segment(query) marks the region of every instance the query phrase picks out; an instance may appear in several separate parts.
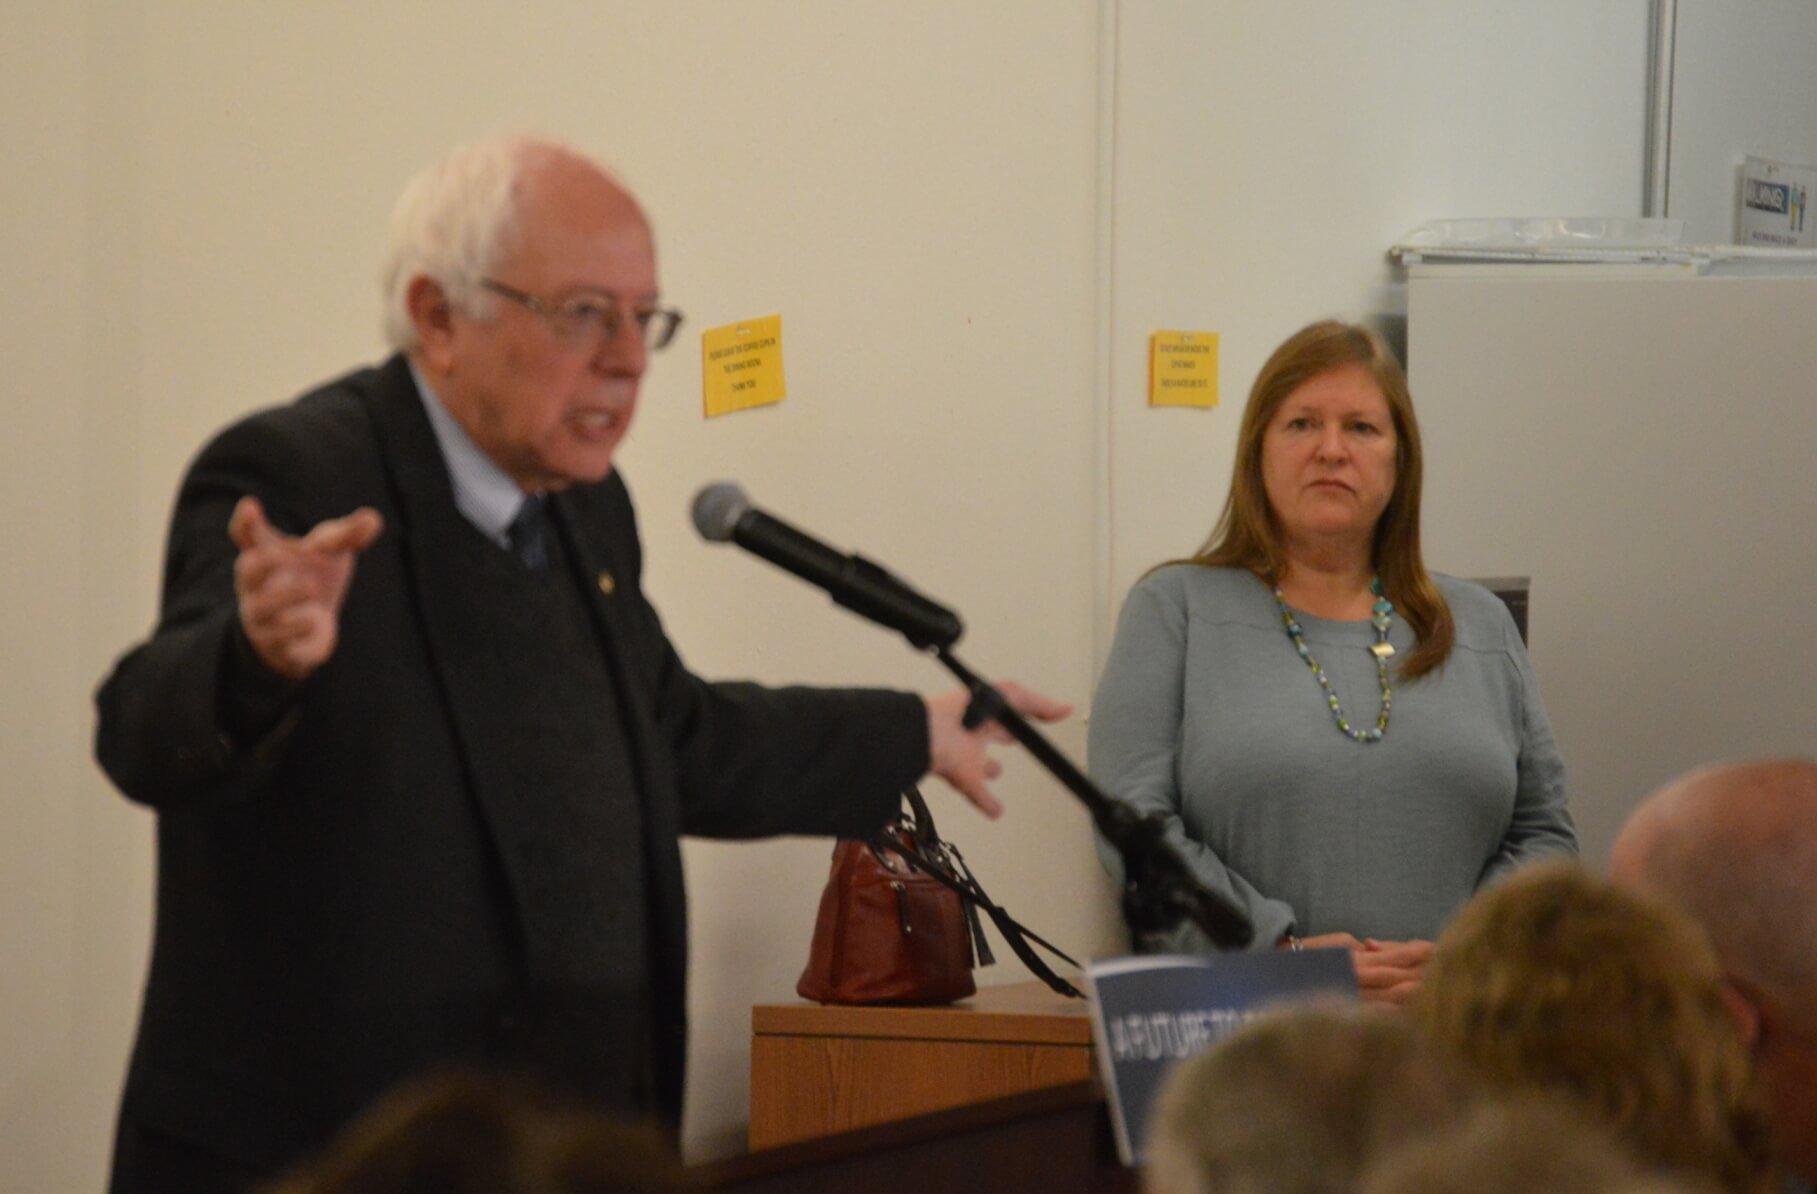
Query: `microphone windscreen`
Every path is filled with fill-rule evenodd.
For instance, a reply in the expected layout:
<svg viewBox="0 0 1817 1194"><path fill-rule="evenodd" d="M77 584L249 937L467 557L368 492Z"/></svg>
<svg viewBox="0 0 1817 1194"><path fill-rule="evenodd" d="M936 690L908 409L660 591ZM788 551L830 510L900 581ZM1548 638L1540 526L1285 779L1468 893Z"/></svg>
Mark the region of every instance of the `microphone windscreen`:
<svg viewBox="0 0 1817 1194"><path fill-rule="evenodd" d="M723 481L706 485L698 491L692 503L692 519L699 534L707 540L715 542L731 541L738 522L752 506L743 489L735 483Z"/></svg>

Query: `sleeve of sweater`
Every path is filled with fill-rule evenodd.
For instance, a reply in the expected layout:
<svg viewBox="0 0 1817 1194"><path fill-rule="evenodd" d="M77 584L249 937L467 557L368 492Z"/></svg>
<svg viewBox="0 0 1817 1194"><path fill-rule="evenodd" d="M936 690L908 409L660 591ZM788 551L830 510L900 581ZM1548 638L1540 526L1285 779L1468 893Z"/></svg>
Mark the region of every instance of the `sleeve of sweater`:
<svg viewBox="0 0 1817 1194"><path fill-rule="evenodd" d="M642 554L628 491L617 472L601 490L603 516L616 523L612 538L619 546L621 594L635 623L658 725L672 752L680 795L683 832L696 836L739 839L791 834L866 837L876 832L899 809L903 790L926 773L930 764L927 715L924 701L914 693L864 688L770 687L743 681L708 681L688 669L641 588Z"/></svg>
<svg viewBox="0 0 1817 1194"><path fill-rule="evenodd" d="M233 577L238 551L226 531L236 501L249 493L261 498L273 523L289 533L305 532L314 520L304 496L315 488L303 462L310 457L287 430L295 419L271 412L250 418L223 432L199 454L180 487L169 534L159 620L150 638L123 657L97 692L96 755L104 770L130 799L160 809L251 798L281 760L295 724L296 704L305 685L278 677L260 665L240 630Z"/></svg>
<svg viewBox="0 0 1817 1194"><path fill-rule="evenodd" d="M1089 769L1093 779L1112 797L1143 813L1163 818L1166 842L1176 850L1202 884L1244 908L1256 930L1251 948L1269 949L1295 925L1295 913L1287 904L1264 893L1222 861L1208 845L1191 837L1184 823L1178 778L1189 617L1178 581L1165 571L1149 575L1133 589L1123 609L1108 662L1094 697L1088 736ZM1214 946L1198 927L1190 924L1134 942L1141 952L1205 953ZM1113 875L1122 878L1121 860L1107 841L1098 841L1100 856ZM1191 683L1216 682L1214 677L1192 676Z"/></svg>
<svg viewBox="0 0 1817 1194"><path fill-rule="evenodd" d="M1537 678L1513 620L1498 604L1508 653L1519 676L1520 748L1517 763L1517 791L1512 815L1499 850L1486 866L1481 882L1490 883L1527 862L1546 857L1577 855L1579 846L1568 807L1565 768L1540 695Z"/></svg>

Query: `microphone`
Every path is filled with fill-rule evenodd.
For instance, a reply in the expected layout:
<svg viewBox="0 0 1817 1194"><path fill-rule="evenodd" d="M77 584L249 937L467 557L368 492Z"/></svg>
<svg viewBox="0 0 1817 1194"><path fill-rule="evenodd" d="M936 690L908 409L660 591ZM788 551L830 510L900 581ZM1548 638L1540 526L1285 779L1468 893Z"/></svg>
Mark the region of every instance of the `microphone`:
<svg viewBox="0 0 1817 1194"><path fill-rule="evenodd" d="M922 596L876 564L856 555L844 554L753 506L742 489L734 483L721 481L700 488L692 504L692 519L699 534L710 542L732 542L825 591L839 604L866 618L903 634L919 650L950 647L964 631L956 613Z"/></svg>

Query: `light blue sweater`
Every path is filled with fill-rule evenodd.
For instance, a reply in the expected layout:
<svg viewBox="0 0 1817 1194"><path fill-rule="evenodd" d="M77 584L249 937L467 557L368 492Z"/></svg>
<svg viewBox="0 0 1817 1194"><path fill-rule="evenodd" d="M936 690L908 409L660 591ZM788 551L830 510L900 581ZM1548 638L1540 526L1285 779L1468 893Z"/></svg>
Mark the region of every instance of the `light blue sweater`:
<svg viewBox="0 0 1817 1194"><path fill-rule="evenodd" d="M1289 929L1303 936L1339 931L1385 939L1434 938L1451 914L1483 883L1530 859L1576 853L1575 833L1566 805L1565 774L1524 646L1505 606L1485 588L1435 575L1457 625L1456 644L1442 668L1410 683L1393 679L1391 724L1381 742L1359 745L1338 731L1317 681L1295 650L1270 589L1246 570L1173 564L1151 573L1131 590L1093 706L1088 745L1091 776L1110 795L1169 818L1169 838L1205 885L1238 901L1256 924L1255 948L1269 948ZM1308 648L1327 673L1352 727L1372 727L1381 705L1369 622L1339 622L1298 614ZM1207 952L1212 946L1195 926L1135 943L1144 952ZM1403 660L1416 644L1403 618L1395 617L1389 639ZM1120 861L1100 842L1107 865L1120 876Z"/></svg>

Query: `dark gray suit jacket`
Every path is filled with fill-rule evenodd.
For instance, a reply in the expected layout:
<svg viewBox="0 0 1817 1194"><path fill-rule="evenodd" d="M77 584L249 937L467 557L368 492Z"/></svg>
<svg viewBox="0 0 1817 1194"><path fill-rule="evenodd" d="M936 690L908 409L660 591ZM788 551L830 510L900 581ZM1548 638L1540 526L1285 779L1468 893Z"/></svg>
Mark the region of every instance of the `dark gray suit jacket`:
<svg viewBox="0 0 1817 1194"><path fill-rule="evenodd" d="M98 758L124 794L158 810L157 920L151 967L121 1117L258 1167L276 1167L313 1148L390 1084L437 1063L567 1049L580 1059L611 1054L613 1026L590 1024L584 997L549 1007L528 958L512 820L495 796L513 765L513 744L488 735L492 694L471 681L488 640L491 593L478 581L480 553L499 551L454 509L450 482L403 357L397 357L231 426L202 451L183 482L171 526L160 620L150 639L124 657L99 692ZM876 829L927 763L925 715L916 696L872 690L773 689L702 681L685 669L640 588L640 548L628 493L618 475L555 495L551 516L583 585L617 691L632 757L623 760L643 804L655 1111L678 1121L685 1050L686 925L678 836L751 837L782 833L861 835ZM221 679L235 664L234 548L225 532L232 505L248 492L261 498L275 524L294 533L367 504L385 516L386 532L360 559L342 616L340 646L271 731L237 742L222 718ZM604 975L613 958L584 960Z"/></svg>

